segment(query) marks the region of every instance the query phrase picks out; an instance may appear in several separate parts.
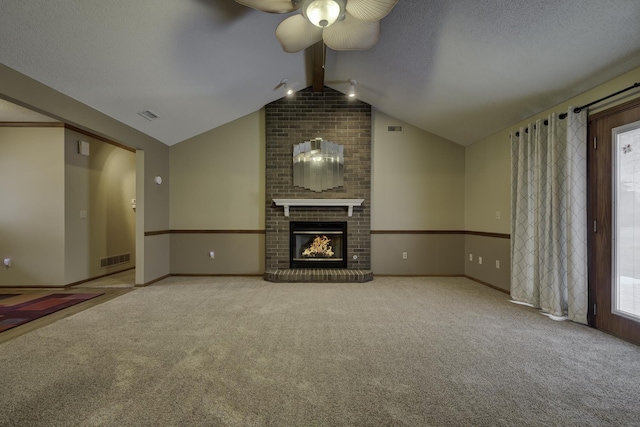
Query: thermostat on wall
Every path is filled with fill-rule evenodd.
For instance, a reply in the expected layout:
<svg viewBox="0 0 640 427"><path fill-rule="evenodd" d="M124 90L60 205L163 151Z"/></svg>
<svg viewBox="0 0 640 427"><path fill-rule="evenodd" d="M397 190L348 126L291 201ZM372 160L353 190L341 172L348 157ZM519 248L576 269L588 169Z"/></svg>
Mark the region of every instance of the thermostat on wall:
<svg viewBox="0 0 640 427"><path fill-rule="evenodd" d="M89 156L90 152L90 146L89 142L85 141L78 141L78 153L85 156Z"/></svg>

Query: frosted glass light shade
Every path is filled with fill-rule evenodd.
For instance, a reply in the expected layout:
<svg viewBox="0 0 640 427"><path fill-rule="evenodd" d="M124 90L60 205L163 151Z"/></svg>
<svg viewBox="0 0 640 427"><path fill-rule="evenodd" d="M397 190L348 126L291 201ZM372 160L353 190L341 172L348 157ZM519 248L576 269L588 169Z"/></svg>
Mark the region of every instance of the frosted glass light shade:
<svg viewBox="0 0 640 427"><path fill-rule="evenodd" d="M344 2L340 0L307 0L304 4L302 8L303 13L308 20L314 25L321 28L327 27L333 24L344 12Z"/></svg>

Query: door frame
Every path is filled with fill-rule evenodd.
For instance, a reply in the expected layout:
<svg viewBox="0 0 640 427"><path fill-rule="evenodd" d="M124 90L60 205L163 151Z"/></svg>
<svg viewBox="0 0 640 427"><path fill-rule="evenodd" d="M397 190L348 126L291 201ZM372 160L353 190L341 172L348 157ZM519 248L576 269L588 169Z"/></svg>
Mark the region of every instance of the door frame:
<svg viewBox="0 0 640 427"><path fill-rule="evenodd" d="M626 330L632 328L625 323L635 321L625 318L624 320L614 319L611 310L612 288L605 285L598 286L600 281L606 280L606 274L612 282L613 252L611 241L613 231L612 202L613 193L611 185L613 175L612 158L607 162L601 159L598 163L598 150L611 149L611 134L604 129L600 129L599 120L631 110L640 108L640 97L592 115L588 117L587 178L587 195L588 199L587 222L589 228L588 237L588 324L593 327L627 340L640 344L640 333L632 332ZM602 240L607 232L609 233L608 247L602 252L596 254L596 244L603 244ZM599 197L602 186L608 186L610 194ZM596 300L605 300L605 305L601 304L596 308ZM598 141L593 140L599 132L602 134Z"/></svg>

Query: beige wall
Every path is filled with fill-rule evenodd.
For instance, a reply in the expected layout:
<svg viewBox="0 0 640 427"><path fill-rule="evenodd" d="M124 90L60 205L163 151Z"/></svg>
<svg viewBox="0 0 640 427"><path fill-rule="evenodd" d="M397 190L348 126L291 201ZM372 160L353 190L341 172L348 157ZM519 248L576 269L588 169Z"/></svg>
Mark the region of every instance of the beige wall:
<svg viewBox="0 0 640 427"><path fill-rule="evenodd" d="M147 279L138 283L149 283L170 274L170 234L164 234L148 236L145 239L144 262L146 275L154 279L149 280Z"/></svg>
<svg viewBox="0 0 640 427"><path fill-rule="evenodd" d="M372 234L372 271L376 275L462 275L464 270L464 234ZM407 252L407 258L403 259L403 252Z"/></svg>
<svg viewBox="0 0 640 427"><path fill-rule="evenodd" d="M510 234L511 197L510 167L510 145L509 136L510 132L546 116L553 112L566 112L569 106L580 106L611 94L640 81L640 68L632 71L543 112L513 125L466 148L465 153L466 170L465 175L465 229L475 231ZM474 236L466 236L466 257L472 251L486 258L494 260L503 255L505 243L492 242L490 238L478 239ZM465 274L507 289L509 284L504 279L504 271L498 271L493 267L481 267L475 263L466 262ZM590 108L590 113L594 113L634 98L640 96L640 90L635 90ZM496 220L496 211L500 211L500 219Z"/></svg>
<svg viewBox="0 0 640 427"><path fill-rule="evenodd" d="M464 267L465 275L474 278L498 288L506 291L510 291L510 240L505 238L499 238L487 236L471 235L466 235L464 241L464 248L465 254ZM468 259L471 254L472 259ZM479 262L482 257L482 263Z"/></svg>
<svg viewBox="0 0 640 427"><path fill-rule="evenodd" d="M477 231L499 233L510 233L510 142L508 137L485 141L466 147L465 154L465 229L471 231ZM499 212L500 219L496 219L496 212Z"/></svg>
<svg viewBox="0 0 640 427"><path fill-rule="evenodd" d="M171 274L237 275L259 275L265 272L265 256L264 252L265 242L265 234L231 233L206 233L186 234L176 233L171 235ZM214 251L214 259L209 258L209 251Z"/></svg>
<svg viewBox="0 0 640 427"><path fill-rule="evenodd" d="M632 85L640 80L640 68L617 78L534 116L513 125L466 148L465 153L466 162L465 185L465 226L467 230L503 233L510 233L510 145L509 136L510 132L555 112L559 113L566 112L569 106L580 106ZM635 90L624 96L617 97L615 102L606 102L590 108L590 113L601 111L618 103L640 96L640 90ZM501 213L501 220L495 220L495 213L498 209Z"/></svg>
<svg viewBox="0 0 640 427"><path fill-rule="evenodd" d="M254 113L172 146L170 151L171 185L171 229L185 229L264 230L265 143L264 132L264 109Z"/></svg>
<svg viewBox="0 0 640 427"><path fill-rule="evenodd" d="M145 163L141 173L137 173L137 179L141 180L145 190L143 200L138 197L140 203L145 203L144 217L137 220L137 225L147 231L169 230L169 192L168 185L156 186L152 179L159 174L169 182L169 147L156 140L105 115L79 102L0 64L0 97L114 141L145 152ZM145 260L144 271L136 273L138 283L150 282L169 273L169 238L157 243L163 246L154 248L154 252L159 254ZM142 236L137 242L143 249L145 241L153 236Z"/></svg>
<svg viewBox="0 0 640 427"><path fill-rule="evenodd" d="M64 206L64 181L65 177L64 154L64 128L16 128L0 127L0 181L2 185L0 201L0 261L9 256L14 264L9 269L0 264L0 286L60 286L64 284L64 237L65 229Z"/></svg>
<svg viewBox="0 0 640 427"><path fill-rule="evenodd" d="M373 116L372 185L372 205L371 228L375 231L403 231L464 230L464 178L465 166L464 147L419 129L374 109ZM376 274L420 275L443 274L462 274L464 269L464 240L462 234L426 234L405 232L393 234L372 234L372 271ZM386 131L389 125L403 125L403 132L395 133ZM402 252L407 252L407 260L402 258Z"/></svg>
<svg viewBox="0 0 640 427"><path fill-rule="evenodd" d="M372 212L371 225L372 230L462 230L464 226L464 195L465 151L463 147L398 120L374 109L373 114ZM403 133L387 132L388 125L403 125Z"/></svg>
<svg viewBox="0 0 640 427"><path fill-rule="evenodd" d="M265 162L264 109L172 146L170 153L171 183L171 230L250 230L258 232L253 234L193 234L171 235L171 273L218 274L256 274L264 271L264 240L265 216ZM215 260L210 260L208 254L212 249L216 254Z"/></svg>
<svg viewBox="0 0 640 427"><path fill-rule="evenodd" d="M130 268L135 266L135 211L132 207L131 200L136 198L136 161L134 153L74 131L65 130L65 282L70 283ZM100 267L100 259L120 254L131 254L130 262L104 267ZM79 155L77 147L80 140L88 142L90 146L90 156ZM87 218L80 217L80 211L87 211Z"/></svg>

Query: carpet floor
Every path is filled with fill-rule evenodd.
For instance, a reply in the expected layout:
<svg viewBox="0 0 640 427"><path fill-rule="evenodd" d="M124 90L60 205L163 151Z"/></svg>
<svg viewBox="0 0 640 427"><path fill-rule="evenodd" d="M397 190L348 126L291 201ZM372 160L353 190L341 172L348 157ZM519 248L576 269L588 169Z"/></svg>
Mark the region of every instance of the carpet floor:
<svg viewBox="0 0 640 427"><path fill-rule="evenodd" d="M509 303L507 295L463 278L379 278L360 284L273 283L250 277L172 278L135 290L0 345L0 426L627 426L640 425L640 348L585 326L550 320L533 309Z"/></svg>

